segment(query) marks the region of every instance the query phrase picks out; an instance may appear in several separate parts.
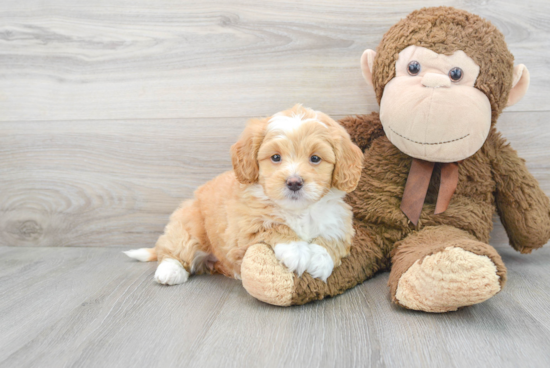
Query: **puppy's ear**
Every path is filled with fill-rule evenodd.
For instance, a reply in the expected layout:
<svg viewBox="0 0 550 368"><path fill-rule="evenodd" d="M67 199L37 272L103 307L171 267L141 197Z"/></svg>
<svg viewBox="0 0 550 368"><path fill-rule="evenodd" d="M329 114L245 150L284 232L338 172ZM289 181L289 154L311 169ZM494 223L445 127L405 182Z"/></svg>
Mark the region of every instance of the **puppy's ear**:
<svg viewBox="0 0 550 368"><path fill-rule="evenodd" d="M240 183L247 184L255 183L258 181L259 169L257 158L258 151L263 141L268 120L269 119L251 119L238 140L231 148L231 152L233 168L237 179Z"/></svg>
<svg viewBox="0 0 550 368"><path fill-rule="evenodd" d="M364 155L360 148L353 143L352 142L349 135L345 129L337 123L338 124L337 131L338 137L335 142L334 149L336 160L335 167L333 173L332 186L338 189L349 193L354 190L357 186L361 175L363 159Z"/></svg>

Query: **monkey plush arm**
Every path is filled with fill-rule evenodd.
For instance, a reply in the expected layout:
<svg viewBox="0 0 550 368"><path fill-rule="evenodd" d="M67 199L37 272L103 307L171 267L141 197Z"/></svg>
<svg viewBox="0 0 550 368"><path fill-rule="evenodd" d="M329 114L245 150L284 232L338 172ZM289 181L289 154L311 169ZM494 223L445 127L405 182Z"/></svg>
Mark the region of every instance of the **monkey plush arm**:
<svg viewBox="0 0 550 368"><path fill-rule="evenodd" d="M498 133L494 133L495 143L492 162L494 178L496 182L496 191L495 195L497 210L510 241L512 247L522 253L530 253L534 249L542 247L550 238L550 201L546 195L541 189L537 181L528 170L523 159L518 156L516 151Z"/></svg>
<svg viewBox="0 0 550 368"><path fill-rule="evenodd" d="M347 116L339 121L341 125L345 128L350 135L352 141L363 151L368 148L373 140L385 134L384 132L377 112L374 112L369 115Z"/></svg>

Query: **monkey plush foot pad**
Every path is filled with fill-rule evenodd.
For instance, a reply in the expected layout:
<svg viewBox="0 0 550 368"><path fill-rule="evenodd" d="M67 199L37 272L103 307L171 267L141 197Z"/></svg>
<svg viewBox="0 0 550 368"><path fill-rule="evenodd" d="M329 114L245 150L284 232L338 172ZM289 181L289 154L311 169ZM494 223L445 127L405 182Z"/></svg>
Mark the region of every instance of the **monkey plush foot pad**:
<svg viewBox="0 0 550 368"><path fill-rule="evenodd" d="M295 289L294 282L294 275L276 259L272 248L264 244L256 244L249 248L246 253L241 266L241 274L243 285L249 294L259 300L273 305L286 306L291 305L293 293Z"/></svg>
<svg viewBox="0 0 550 368"><path fill-rule="evenodd" d="M397 301L402 305L410 309L432 312L441 312L454 311L461 307L471 305L485 301L501 290L496 265L486 256L480 256L457 247L447 247L443 251L427 256L421 260L417 261L400 277L396 294Z"/></svg>

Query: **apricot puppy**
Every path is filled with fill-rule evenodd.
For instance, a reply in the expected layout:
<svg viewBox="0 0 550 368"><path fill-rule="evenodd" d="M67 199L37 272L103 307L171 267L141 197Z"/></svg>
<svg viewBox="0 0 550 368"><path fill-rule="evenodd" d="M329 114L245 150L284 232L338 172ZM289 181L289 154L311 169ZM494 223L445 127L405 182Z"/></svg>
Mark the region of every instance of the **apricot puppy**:
<svg viewBox="0 0 550 368"><path fill-rule="evenodd" d="M238 141L231 149L234 170L224 173L196 190L194 199L184 201L172 215L163 235L158 240L154 248L144 248L125 252L129 257L142 261L159 261L154 280L161 284L172 285L185 282L190 274L221 273L229 277L240 278L242 260L247 249L253 244L262 243L272 246L277 259L291 271L300 275L306 271L313 277L326 281L335 266L340 265L342 258L348 255L353 235L351 208L343 201L345 193L354 190L360 178L363 154L359 148L352 143L348 134L339 124L323 113L297 105L269 118L251 120Z"/></svg>

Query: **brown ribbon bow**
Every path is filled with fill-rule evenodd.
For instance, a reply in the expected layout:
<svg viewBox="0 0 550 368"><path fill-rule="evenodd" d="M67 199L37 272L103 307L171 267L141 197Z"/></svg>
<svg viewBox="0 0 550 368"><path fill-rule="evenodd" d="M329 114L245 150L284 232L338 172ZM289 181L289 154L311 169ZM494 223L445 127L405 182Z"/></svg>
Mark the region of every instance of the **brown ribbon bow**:
<svg viewBox="0 0 550 368"><path fill-rule="evenodd" d="M422 209L435 163L413 158L412 164L406 184L400 208L414 225L417 225ZM435 210L435 214L443 213L447 208L458 184L458 162L452 163L443 163L441 166L441 178L438 196Z"/></svg>

